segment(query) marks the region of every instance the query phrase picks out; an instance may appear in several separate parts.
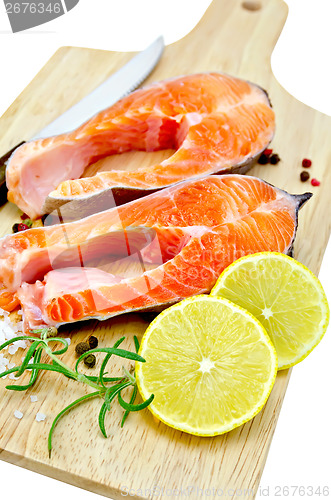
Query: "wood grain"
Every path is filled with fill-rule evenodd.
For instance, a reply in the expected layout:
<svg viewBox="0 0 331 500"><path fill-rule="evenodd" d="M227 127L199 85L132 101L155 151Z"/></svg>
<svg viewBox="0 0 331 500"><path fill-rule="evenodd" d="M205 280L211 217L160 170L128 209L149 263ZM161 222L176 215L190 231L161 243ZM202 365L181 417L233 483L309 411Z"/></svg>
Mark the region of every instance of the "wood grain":
<svg viewBox="0 0 331 500"><path fill-rule="evenodd" d="M136 415L131 414L124 428L120 429L121 409L114 407L106 423L110 437L106 441L100 434L96 423L100 402L92 401L60 422L54 436L54 451L52 459L48 458L46 442L51 421L57 412L74 399L84 394L85 389L73 381L66 381L52 373L46 374L30 392L22 395L6 391L0 381L0 458L100 494L117 499L129 490L133 498L168 498L182 492L182 496L197 498L208 490L223 491L223 498L233 497L233 491L246 491L246 497L253 498L258 486L289 378L289 371L280 372L266 406L252 421L226 435L213 438L199 438L175 431L156 421L147 410ZM277 129L272 145L283 161L276 166L257 166L250 172L294 194L310 190L315 194L300 214L298 235L295 246L295 257L310 267L313 272L318 273L330 230L329 194L331 153L330 144L331 118L315 111L297 101L284 90L273 77L270 65L270 56L286 19L288 7L280 0L263 0L259 10L244 10L241 1L214 0L201 21L186 37L166 48L160 63L150 77L149 81L202 71L223 71L255 82L268 90L276 113ZM22 139L27 139L87 93L128 60L133 55L68 47L59 50L12 105L0 120L0 155ZM67 329L63 334L72 336L73 342L63 359L72 366L74 362L74 344L87 338L92 332L99 337L101 345L108 345L121 336L127 335L126 346L131 346L133 333L141 337L148 323L142 315L130 314L101 323L91 321ZM97 168L121 168L134 169L142 163L151 164L169 155L169 151L155 153L129 153L104 160ZM321 187L314 187L299 181L300 165L303 157L313 158L311 173L321 181ZM16 207L8 202L1 210L0 229L3 234L8 233L19 215ZM35 422L37 410L47 414L46 422ZM22 420L13 419L15 408L25 413ZM38 396L38 403L30 403L30 393ZM22 354L21 349L15 358L19 361ZM114 372L122 367L114 363Z"/></svg>

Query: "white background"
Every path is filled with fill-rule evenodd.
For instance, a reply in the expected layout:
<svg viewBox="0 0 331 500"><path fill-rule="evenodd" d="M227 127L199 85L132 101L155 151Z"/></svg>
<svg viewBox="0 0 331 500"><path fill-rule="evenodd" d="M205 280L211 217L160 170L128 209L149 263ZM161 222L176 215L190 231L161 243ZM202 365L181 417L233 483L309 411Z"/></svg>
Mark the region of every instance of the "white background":
<svg viewBox="0 0 331 500"><path fill-rule="evenodd" d="M45 25L22 33L12 34L2 3L0 7L0 66L2 70L0 89L0 114L2 114L59 46L72 45L114 50L141 50L160 34L164 35L167 44L180 38L190 31L202 15L210 0L118 0L80 0L79 5L66 15ZM331 486L330 475L330 366L331 340L330 329L321 343L305 361L294 368L262 478L258 498L285 498L286 489L280 497L276 495L276 486ZM272 65L275 76L286 89L298 99L326 114L331 115L331 72L330 68L331 30L331 0L288 0L290 10L288 20L272 57ZM73 500L93 500L102 497L36 474L0 461L1 498L15 499L24 496L25 500L54 499L60 497ZM331 249L329 244L320 274L320 278L331 302ZM289 498L302 498L297 494L293 497L291 489ZM309 498L326 498L315 494ZM91 15L95 5L99 10Z"/></svg>

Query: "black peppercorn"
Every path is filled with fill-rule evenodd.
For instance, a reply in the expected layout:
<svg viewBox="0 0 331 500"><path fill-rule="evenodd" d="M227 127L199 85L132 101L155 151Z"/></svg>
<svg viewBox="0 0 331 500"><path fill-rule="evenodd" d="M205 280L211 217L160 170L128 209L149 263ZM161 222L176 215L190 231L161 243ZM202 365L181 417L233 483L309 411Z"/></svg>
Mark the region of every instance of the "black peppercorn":
<svg viewBox="0 0 331 500"><path fill-rule="evenodd" d="M264 165L268 163L269 161L269 157L263 153L262 153L258 160L258 163L262 165Z"/></svg>
<svg viewBox="0 0 331 500"><path fill-rule="evenodd" d="M271 164L276 165L280 160L280 158L278 154L272 154L269 160Z"/></svg>
<svg viewBox="0 0 331 500"><path fill-rule="evenodd" d="M306 171L302 171L300 175L300 178L302 182L306 182L308 180L310 176L308 172Z"/></svg>
<svg viewBox="0 0 331 500"><path fill-rule="evenodd" d="M90 349L90 347L88 343L86 342L81 342L77 344L75 348L75 351L78 356L80 356L85 353L89 351Z"/></svg>
<svg viewBox="0 0 331 500"><path fill-rule="evenodd" d="M96 362L96 356L95 358L94 354L90 354L84 358L84 363L87 367L92 368L95 366Z"/></svg>
<svg viewBox="0 0 331 500"><path fill-rule="evenodd" d="M89 345L90 349L94 349L97 348L98 344L98 339L94 336L90 336L88 340Z"/></svg>

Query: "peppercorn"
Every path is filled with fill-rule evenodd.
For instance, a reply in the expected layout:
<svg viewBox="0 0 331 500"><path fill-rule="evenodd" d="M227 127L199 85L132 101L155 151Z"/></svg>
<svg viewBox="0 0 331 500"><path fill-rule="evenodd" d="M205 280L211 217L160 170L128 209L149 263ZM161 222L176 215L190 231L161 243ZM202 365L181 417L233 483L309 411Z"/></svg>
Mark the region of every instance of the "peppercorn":
<svg viewBox="0 0 331 500"><path fill-rule="evenodd" d="M308 159L303 159L302 161L302 165L304 168L308 168L311 167L312 163L312 161Z"/></svg>
<svg viewBox="0 0 331 500"><path fill-rule="evenodd" d="M264 165L268 163L269 161L269 157L263 153L262 153L258 160L258 163L262 165Z"/></svg>
<svg viewBox="0 0 331 500"><path fill-rule="evenodd" d="M94 354L90 354L84 358L84 363L87 367L92 368L95 366L96 362L96 358Z"/></svg>
<svg viewBox="0 0 331 500"><path fill-rule="evenodd" d="M300 178L302 182L306 182L308 180L310 176L308 172L306 171L302 171L300 175Z"/></svg>
<svg viewBox="0 0 331 500"><path fill-rule="evenodd" d="M314 186L318 186L320 185L320 181L316 180L318 179L313 178L311 181L311 185Z"/></svg>
<svg viewBox="0 0 331 500"><path fill-rule="evenodd" d="M90 336L88 340L89 345L90 349L94 349L97 348L98 344L98 339L94 336Z"/></svg>
<svg viewBox="0 0 331 500"><path fill-rule="evenodd" d="M27 224L26 224L23 222L20 223L15 223L12 227L12 231L15 233L23 231L30 228L31 227L32 223L31 221L31 225Z"/></svg>
<svg viewBox="0 0 331 500"><path fill-rule="evenodd" d="M56 327L52 326L50 327L48 327L47 330L46 335L47 333L47 338L54 337L56 337L58 333L58 331Z"/></svg>
<svg viewBox="0 0 331 500"><path fill-rule="evenodd" d="M86 342L81 342L77 344L75 348L75 351L78 356L80 356L85 353L89 351L90 349L90 347L88 343Z"/></svg>
<svg viewBox="0 0 331 500"><path fill-rule="evenodd" d="M263 154L269 157L271 155L273 151L273 149L265 149L263 152Z"/></svg>
<svg viewBox="0 0 331 500"><path fill-rule="evenodd" d="M272 154L269 161L270 161L271 164L274 165L278 164L280 160L280 158L278 154Z"/></svg>
<svg viewBox="0 0 331 500"><path fill-rule="evenodd" d="M24 220L29 218L29 216L25 213L23 213L20 217L23 222Z"/></svg>

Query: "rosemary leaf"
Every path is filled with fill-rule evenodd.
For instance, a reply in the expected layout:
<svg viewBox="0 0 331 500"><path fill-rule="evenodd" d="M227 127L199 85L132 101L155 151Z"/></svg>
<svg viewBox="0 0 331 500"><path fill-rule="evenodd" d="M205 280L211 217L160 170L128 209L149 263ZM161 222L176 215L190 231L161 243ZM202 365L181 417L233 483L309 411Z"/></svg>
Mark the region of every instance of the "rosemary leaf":
<svg viewBox="0 0 331 500"><path fill-rule="evenodd" d="M19 368L20 367L14 367L12 368L7 370L1 373L0 374L0 378L4 377L12 373L18 372ZM9 385L8 387L10 387Z"/></svg>
<svg viewBox="0 0 331 500"><path fill-rule="evenodd" d="M104 395L105 400L100 410L99 417L99 426L101 431L103 435L107 438L107 434L105 428L105 417L107 410L110 411L110 406L111 402L116 396L118 394L126 387L127 387L132 384L129 382L125 382L121 384L119 384L106 390L105 397Z"/></svg>
<svg viewBox="0 0 331 500"><path fill-rule="evenodd" d="M131 411L139 411L147 407L152 402L154 398L154 394L153 394L145 401L143 403L134 405L135 404L128 403L124 401L121 395L121 393L118 393L118 400L121 406L125 409Z"/></svg>
<svg viewBox="0 0 331 500"><path fill-rule="evenodd" d="M137 395L138 389L136 384L133 388L133 391L130 400L130 404L133 404L135 401ZM130 410L126 410L122 419L121 424L121 426L122 428L130 412ZM120 394L119 395L120 397Z"/></svg>
<svg viewBox="0 0 331 500"><path fill-rule="evenodd" d="M63 374L69 378L76 379L72 376L71 372L66 370L61 366L57 364L53 365L51 365L44 363L29 363L29 368L33 369L50 371L54 371Z"/></svg>
<svg viewBox="0 0 331 500"><path fill-rule="evenodd" d="M110 410L110 404L111 402L119 392L130 385L131 385L131 381L125 381L121 383L107 389L104 396L106 404L107 404L107 409Z"/></svg>
<svg viewBox="0 0 331 500"><path fill-rule="evenodd" d="M60 412L58 414L53 421L51 428L49 432L48 441L48 446L49 456L51 459L52 443L52 439L54 431L55 428L58 422L63 416L65 414L74 407L87 400L96 397L100 395L100 391L97 391L83 396L79 398L70 404Z"/></svg>
<svg viewBox="0 0 331 500"><path fill-rule="evenodd" d="M54 355L59 355L64 354L68 349L69 345L67 341L67 340L64 339L59 337L52 337L48 339L47 338L47 343L52 342L59 342L63 344L65 346L61 349L53 352Z"/></svg>
<svg viewBox="0 0 331 500"><path fill-rule="evenodd" d="M0 351L11 344L16 342L17 341L22 340L26 340L35 341L36 339L35 337L25 336L26 335L22 336L15 337L7 341L1 345L0 346Z"/></svg>
<svg viewBox="0 0 331 500"><path fill-rule="evenodd" d="M77 367L81 360L85 358L86 356L90 354L99 352L104 353L113 354L120 357L136 361L145 362L145 359L143 358L139 355L133 352L121 349L118 349L114 347L108 347L110 348L104 347L106 348L100 348L92 349L85 353L81 355L78 359L76 363L76 367Z"/></svg>
<svg viewBox="0 0 331 500"><path fill-rule="evenodd" d="M103 377L103 381L106 383L109 383L118 381L123 380L123 377ZM99 376L95 376L85 375L85 377L89 380L93 382L99 382Z"/></svg>
<svg viewBox="0 0 331 500"><path fill-rule="evenodd" d="M136 352L137 353L138 353L140 346L138 338L134 335L134 341Z"/></svg>
<svg viewBox="0 0 331 500"><path fill-rule="evenodd" d="M106 402L104 402L101 407L98 420L100 429L104 437L106 438L108 437L105 428L105 417L107 410L107 406Z"/></svg>
<svg viewBox="0 0 331 500"><path fill-rule="evenodd" d="M24 391L28 389L33 386L37 379L39 371L38 369L33 369L31 375L29 383L25 385L19 385L13 384L9 386L6 387L7 389L15 391ZM42 353L42 349L40 346L36 351L34 357L34 363L39 363Z"/></svg>
<svg viewBox="0 0 331 500"><path fill-rule="evenodd" d="M36 350L39 346L43 342L39 340L40 341L37 340L33 342L29 348L21 365L17 373L17 376L21 376L24 372L28 366L28 364L30 360L34 355Z"/></svg>
<svg viewBox="0 0 331 500"><path fill-rule="evenodd" d="M109 354L107 354L102 363L99 374L98 383L101 383L104 387L104 371L108 362L112 355L111 353ZM124 341L125 337L121 337L118 341L116 341L113 347L116 348Z"/></svg>

